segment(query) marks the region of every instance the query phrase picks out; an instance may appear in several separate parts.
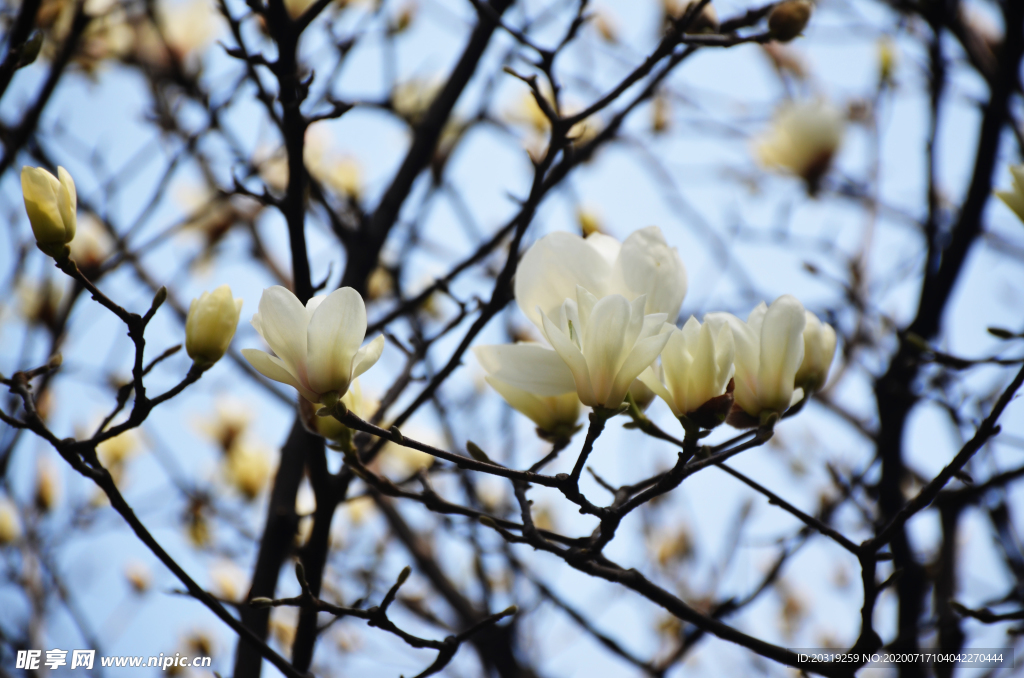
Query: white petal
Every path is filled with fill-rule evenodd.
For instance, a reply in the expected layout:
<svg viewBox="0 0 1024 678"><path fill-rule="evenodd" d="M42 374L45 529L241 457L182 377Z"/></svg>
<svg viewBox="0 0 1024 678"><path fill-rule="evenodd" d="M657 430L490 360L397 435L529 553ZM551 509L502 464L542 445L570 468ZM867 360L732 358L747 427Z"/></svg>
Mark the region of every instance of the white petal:
<svg viewBox="0 0 1024 678"><path fill-rule="evenodd" d="M599 232L595 232L586 237L586 243L595 249L607 262L612 267L619 255L622 245L620 242L613 237Z"/></svg>
<svg viewBox="0 0 1024 678"><path fill-rule="evenodd" d="M676 417L685 414L677 409L674 398L671 393L656 375L653 366L649 366L636 378L649 388L667 404Z"/></svg>
<svg viewBox="0 0 1024 678"><path fill-rule="evenodd" d="M292 292L281 286L273 286L264 290L260 300L257 314L260 320L254 316L253 325L261 334L266 342L283 363L302 383L306 385L306 339L307 319L304 307Z"/></svg>
<svg viewBox="0 0 1024 678"><path fill-rule="evenodd" d="M671 335L667 333L639 340L626 358L615 378L613 386L605 405L609 407L615 407L621 403L634 379L652 364L661 352Z"/></svg>
<svg viewBox="0 0 1024 678"><path fill-rule="evenodd" d="M336 290L329 295L315 308L307 330L307 359L308 379L311 390L320 393L337 390L341 396L347 389L353 373L353 360L364 338L366 329L366 312L362 298L353 288L347 287Z"/></svg>
<svg viewBox="0 0 1024 678"><path fill-rule="evenodd" d="M760 336L763 319L767 311L768 307L766 303L762 301L749 315L746 322L753 332L759 336Z"/></svg>
<svg viewBox="0 0 1024 678"><path fill-rule="evenodd" d="M577 308L580 327L586 327L589 321L590 315L594 306L597 302L597 298L583 287L578 285L576 290Z"/></svg>
<svg viewBox="0 0 1024 678"><path fill-rule="evenodd" d="M715 342L716 381L714 389L717 395L724 393L727 387L728 383L734 372L735 344L733 333L728 327L723 327L718 331Z"/></svg>
<svg viewBox="0 0 1024 678"><path fill-rule="evenodd" d="M70 174L62 167L58 167L58 179L60 188L57 192L58 207L64 224L66 235L66 239L69 243L75 235L77 219L77 194L74 182Z"/></svg>
<svg viewBox="0 0 1024 678"><path fill-rule="evenodd" d="M322 294L310 298L306 303L305 307L307 318L311 320L314 313L320 305L329 296L326 294Z"/></svg>
<svg viewBox="0 0 1024 678"><path fill-rule="evenodd" d="M557 232L541 238L524 254L517 268L514 284L515 297L520 310L540 329L544 325L537 309L538 305L544 315L551 315L569 298L575 299L577 285L582 286L598 297L604 296L605 282L612 268L599 252L580 237L569 233Z"/></svg>
<svg viewBox="0 0 1024 678"><path fill-rule="evenodd" d="M542 318L544 325L544 330L554 349L570 370L581 402L585 405L593 407L598 404L595 397L588 368L587 361L578 347L548 319L546 315Z"/></svg>
<svg viewBox="0 0 1024 678"><path fill-rule="evenodd" d="M727 329L732 335L734 342L735 387L734 400L744 411L756 417L761 413L757 393L760 352L760 335L755 333L748 324L730 313L710 313L704 316L704 323L711 325L712 331Z"/></svg>
<svg viewBox="0 0 1024 678"><path fill-rule="evenodd" d="M286 367L281 360L262 351L250 348L244 348L241 352L252 367L268 378L296 388L302 396L311 402L318 403L318 395L303 387L297 378Z"/></svg>
<svg viewBox="0 0 1024 678"><path fill-rule="evenodd" d="M630 303L621 295L610 295L598 301L593 308L583 347L594 393L598 404L614 407L621 403L621 398L616 402L607 401L620 368L640 331L642 323L642 315L637 323L632 323ZM629 381L630 381L654 359L641 366ZM628 388L628 381L623 389L622 398ZM627 342L628 334L633 334L632 340Z"/></svg>
<svg viewBox="0 0 1024 678"><path fill-rule="evenodd" d="M353 359L352 366L352 379L355 379L364 373L378 361L382 353L385 343L384 335L378 335L375 339L365 346L359 349Z"/></svg>
<svg viewBox="0 0 1024 678"><path fill-rule="evenodd" d="M501 381L522 390L541 396L552 396L575 391L576 387L572 373L557 352L537 344L520 343L509 345L487 345L474 347L473 351L484 370Z"/></svg>
<svg viewBox="0 0 1024 678"><path fill-rule="evenodd" d="M644 293L647 297L645 313L667 313L672 323L676 319L687 290L687 276L685 267L676 249L667 244L660 229L654 225L633 232L623 243L614 270L615 279L629 291L628 299Z"/></svg>
<svg viewBox="0 0 1024 678"><path fill-rule="evenodd" d="M803 359L804 351L803 332L806 321L804 307L794 296L785 295L774 301L765 314L761 330L760 357L758 376L758 397L763 409L781 412L788 408L793 391L795 375Z"/></svg>

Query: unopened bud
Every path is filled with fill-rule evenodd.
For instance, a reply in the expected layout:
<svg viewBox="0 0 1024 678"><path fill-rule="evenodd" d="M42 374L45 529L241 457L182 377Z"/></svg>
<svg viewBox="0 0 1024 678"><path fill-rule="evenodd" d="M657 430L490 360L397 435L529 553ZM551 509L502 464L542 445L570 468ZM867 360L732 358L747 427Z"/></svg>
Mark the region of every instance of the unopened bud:
<svg viewBox="0 0 1024 678"><path fill-rule="evenodd" d="M488 455L477 445L471 441L467 441L467 450L472 458L478 461L486 463L492 463Z"/></svg>
<svg viewBox="0 0 1024 678"><path fill-rule="evenodd" d="M235 333L243 303L241 299L234 299L228 285L222 285L212 292L205 292L198 298L192 301L186 318L186 351L196 364L203 368L211 366L224 355ZM159 291L153 303L161 296Z"/></svg>
<svg viewBox="0 0 1024 678"><path fill-rule="evenodd" d="M808 0L786 0L775 7L769 15L768 24L772 38L781 42L788 42L800 35L808 23L812 13L813 4Z"/></svg>

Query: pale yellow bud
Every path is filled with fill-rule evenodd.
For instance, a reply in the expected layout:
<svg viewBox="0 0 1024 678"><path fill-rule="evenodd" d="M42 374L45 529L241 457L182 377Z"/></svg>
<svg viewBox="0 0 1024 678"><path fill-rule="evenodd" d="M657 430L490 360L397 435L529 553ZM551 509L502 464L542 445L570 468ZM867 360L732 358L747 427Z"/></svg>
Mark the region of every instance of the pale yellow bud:
<svg viewBox="0 0 1024 678"><path fill-rule="evenodd" d="M38 467L38 472L34 497L35 504L38 510L43 513L48 513L54 508L59 498L58 481L54 467L48 463L41 462Z"/></svg>
<svg viewBox="0 0 1024 678"><path fill-rule="evenodd" d="M204 367L213 365L224 355L235 333L243 303L242 299L234 299L228 285L222 285L211 293L205 292L198 298L191 302L186 322L186 351L196 364Z"/></svg>
<svg viewBox="0 0 1024 678"><path fill-rule="evenodd" d="M411 26L416 16L418 8L416 2L408 2L401 8L395 17L391 26L391 33L396 34L406 31Z"/></svg>
<svg viewBox="0 0 1024 678"><path fill-rule="evenodd" d="M1013 184L1011 190L1001 191L996 191L995 195L1001 200L1024 222L1024 164L1009 166L1013 180Z"/></svg>
<svg viewBox="0 0 1024 678"><path fill-rule="evenodd" d="M603 40L611 44L618 44L618 28L614 19L607 11L601 10L593 14L592 24L594 28Z"/></svg>
<svg viewBox="0 0 1024 678"><path fill-rule="evenodd" d="M371 273L367 281L367 299L373 301L390 295L394 290L394 281L390 272L385 268L381 266L377 266Z"/></svg>
<svg viewBox="0 0 1024 678"><path fill-rule="evenodd" d="M151 588L152 578L151 573L148 567L142 563L137 561L133 561L126 564L124 572L127 581L133 592L140 595L147 592Z"/></svg>
<svg viewBox="0 0 1024 678"><path fill-rule="evenodd" d="M395 112L411 124L418 124L442 89L444 82L440 77L435 76L427 78L414 78L395 85L391 98L392 107Z"/></svg>
<svg viewBox="0 0 1024 678"><path fill-rule="evenodd" d="M775 7L769 15L768 24L771 35L776 40L783 42L788 42L800 35L808 23L814 6L810 0L786 0Z"/></svg>
<svg viewBox="0 0 1024 678"><path fill-rule="evenodd" d="M97 454L102 464L109 469L113 467L122 466L136 451L138 447L138 441L136 433L132 431L127 431L97 445Z"/></svg>
<svg viewBox="0 0 1024 678"><path fill-rule="evenodd" d="M671 104L668 98L663 92L659 92L654 98L652 104L652 131L659 134L668 131L671 125L672 115Z"/></svg>
<svg viewBox="0 0 1024 678"><path fill-rule="evenodd" d="M888 84L892 83L897 61L897 49L894 40L889 36L884 36L879 40L878 45L879 77L880 82Z"/></svg>
<svg viewBox="0 0 1024 678"><path fill-rule="evenodd" d="M39 249L52 257L59 258L65 257L69 251L68 245L75 236L76 225L77 194L73 179L63 167L58 167L58 177L54 177L46 169L26 167L22 169L21 180L25 207Z"/></svg>
<svg viewBox="0 0 1024 678"><path fill-rule="evenodd" d="M237 443L227 454L226 463L226 475L233 486L246 500L251 501L257 498L266 486L271 473L271 465L268 455L260 449Z"/></svg>
<svg viewBox="0 0 1024 678"><path fill-rule="evenodd" d="M576 215L578 224L583 236L587 237L595 233L604 233L599 215L593 210L581 207L577 211Z"/></svg>
<svg viewBox="0 0 1024 678"><path fill-rule="evenodd" d="M7 499L0 499L0 547L9 544L20 538L22 532L21 525L17 509L13 502Z"/></svg>

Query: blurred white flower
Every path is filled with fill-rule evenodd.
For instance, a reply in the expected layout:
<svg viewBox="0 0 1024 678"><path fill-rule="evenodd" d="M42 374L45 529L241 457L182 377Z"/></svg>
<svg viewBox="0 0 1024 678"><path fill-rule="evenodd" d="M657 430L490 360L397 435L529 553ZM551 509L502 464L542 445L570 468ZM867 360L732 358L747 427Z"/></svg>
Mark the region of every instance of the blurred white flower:
<svg viewBox="0 0 1024 678"><path fill-rule="evenodd" d="M844 129L843 113L823 99L784 103L776 112L771 129L755 140L754 148L756 156L764 166L789 172L804 179L811 194L816 193L821 179L827 172L834 156L843 139Z"/></svg>
<svg viewBox="0 0 1024 678"><path fill-rule="evenodd" d="M112 252L114 245L113 239L105 228L96 217L86 214L78 221L76 234L70 245L71 256L82 269L94 269L102 264Z"/></svg>

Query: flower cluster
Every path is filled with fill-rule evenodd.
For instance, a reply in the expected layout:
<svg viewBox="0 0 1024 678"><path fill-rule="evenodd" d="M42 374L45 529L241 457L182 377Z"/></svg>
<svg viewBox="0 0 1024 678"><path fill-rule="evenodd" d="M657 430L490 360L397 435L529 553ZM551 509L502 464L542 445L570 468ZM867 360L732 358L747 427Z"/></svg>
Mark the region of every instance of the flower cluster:
<svg viewBox="0 0 1024 678"><path fill-rule="evenodd" d="M798 401L824 386L836 347L836 333L788 294L769 305L762 303L744 321L728 313L709 313L702 323L691 316L680 330L675 324L687 287L686 269L676 250L668 245L657 226L635 231L622 243L597 232L585 238L566 233L553 233L539 240L521 258L513 291L519 308L541 332L547 343L478 346L473 350L487 374L486 380L515 408L534 421L543 435L564 436L575 430L580 403L610 415L620 409L627 396L647 389L663 399L684 425L710 428L727 419L737 427L769 423Z"/></svg>
<svg viewBox="0 0 1024 678"><path fill-rule="evenodd" d="M561 232L542 237L521 257L514 285L515 302L547 342L475 346L476 357L487 373L486 381L514 407L535 422L543 436L562 441L576 432L581 404L610 417L629 399L641 409L659 395L686 427L712 428L726 420L739 427L769 424L797 402L824 386L836 347L836 333L788 294L767 305L763 302L743 321L729 313L709 313L702 322L691 316L680 329L675 323L687 290L687 271L676 249L669 246L659 228L653 226L635 231L622 243L596 230L585 238ZM362 395L355 380L379 360L384 346L383 335L363 346L368 320L361 294L348 287L311 298L304 306L288 288L276 286L265 289L251 323L274 353L244 348L241 354L265 377L295 387L313 414L321 406L361 409ZM57 258L68 257L76 226L76 195L73 179L60 167L56 178L43 169L24 168L22 178L26 209L40 249ZM242 304L225 285L192 301L187 317L185 348L199 370L208 369L225 354L234 335ZM347 430L320 430L315 421L312 427L344 448Z"/></svg>

